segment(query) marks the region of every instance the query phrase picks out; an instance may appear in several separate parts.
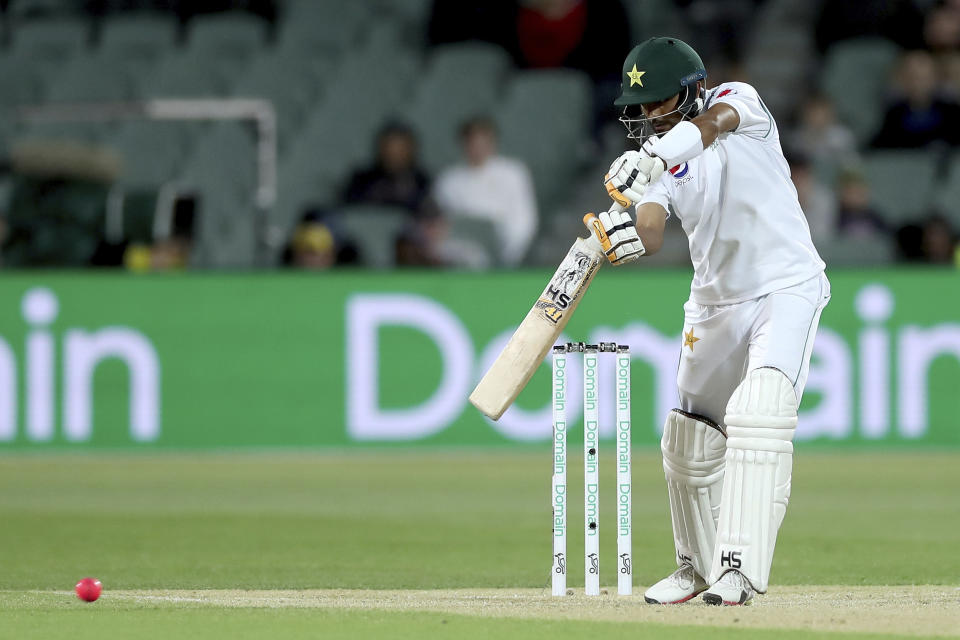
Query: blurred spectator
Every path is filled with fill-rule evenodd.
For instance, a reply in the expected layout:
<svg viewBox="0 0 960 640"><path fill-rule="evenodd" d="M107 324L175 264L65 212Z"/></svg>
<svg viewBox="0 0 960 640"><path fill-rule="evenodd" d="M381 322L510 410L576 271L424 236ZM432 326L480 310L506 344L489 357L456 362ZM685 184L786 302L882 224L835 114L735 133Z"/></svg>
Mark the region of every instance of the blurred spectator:
<svg viewBox="0 0 960 640"><path fill-rule="evenodd" d="M863 176L855 172L849 171L840 176L838 191L838 230L850 236L867 236L875 234L884 234L888 232L887 225L883 219L871 205L871 196L869 186Z"/></svg>
<svg viewBox="0 0 960 640"><path fill-rule="evenodd" d="M181 270L189 267L193 246L198 196L194 194L182 194L174 201L170 227L164 231L162 237L156 238L148 244L138 242L124 243L118 248L122 250L122 260L125 267L135 272ZM115 266L110 262L112 246L102 244L94 263L100 266Z"/></svg>
<svg viewBox="0 0 960 640"><path fill-rule="evenodd" d="M619 74L623 59L631 48L629 20L621 3L616 0L523 0L517 13L516 24L516 54L519 65L529 68L551 68L562 67L578 69L588 73L596 82L612 76L619 83Z"/></svg>
<svg viewBox="0 0 960 640"><path fill-rule="evenodd" d="M926 17L923 28L923 35L926 46L936 54L943 54L957 51L960 47L960 5L954 1L948 1L930 11Z"/></svg>
<svg viewBox="0 0 960 640"><path fill-rule="evenodd" d="M930 263L939 264L952 264L954 260L955 249L957 241L956 234L947 220L941 216L937 215L928 219L923 226L922 249L925 260Z"/></svg>
<svg viewBox="0 0 960 640"><path fill-rule="evenodd" d="M934 59L929 53L922 51L912 51L903 56L898 66L896 77L899 93L887 106L881 129L872 142L872 146L879 148L918 148L939 142L955 145L960 144L960 104L939 91L941 82Z"/></svg>
<svg viewBox="0 0 960 640"><path fill-rule="evenodd" d="M897 234L898 243L902 258L909 262L920 262L945 265L955 264L959 249L956 232L945 218L939 215L932 215L920 224L910 224L900 229Z"/></svg>
<svg viewBox="0 0 960 640"><path fill-rule="evenodd" d="M833 192L817 180L811 168L808 158L802 154L791 154L789 158L791 177L797 191L799 201L807 220L813 239L818 241L830 238L834 233L837 226L837 204Z"/></svg>
<svg viewBox="0 0 960 640"><path fill-rule="evenodd" d="M438 254L436 236L438 232L436 227L440 227L443 222L438 220L419 224L413 224L404 229L397 237L395 241L395 258L397 266L418 267L433 267L444 266L444 262Z"/></svg>
<svg viewBox="0 0 960 640"><path fill-rule="evenodd" d="M537 213L534 189L528 168L520 161L497 155L497 133L493 121L484 117L469 119L461 128L461 139L465 162L444 171L437 180L435 190L436 200L442 210L449 216L465 216L486 219L495 225L502 247L502 258L506 265L517 265L524 258L537 226Z"/></svg>
<svg viewBox="0 0 960 640"><path fill-rule="evenodd" d="M355 247L337 233L336 226L332 221L332 216L325 210L317 208L309 208L293 231L290 240L281 257L283 266L308 270L324 270L336 265L353 264L357 262L357 253Z"/></svg>
<svg viewBox="0 0 960 640"><path fill-rule="evenodd" d="M799 116L799 123L790 136L790 148L803 155L819 168L825 168L829 175L834 175L839 169L855 164L858 159L855 139L851 131L838 120L832 101L825 94L813 94L802 105Z"/></svg>
<svg viewBox="0 0 960 640"><path fill-rule="evenodd" d="M3 255L2 250L6 239L7 231L7 226L6 219L4 213L0 210L0 267L4 266L3 265Z"/></svg>
<svg viewBox="0 0 960 640"><path fill-rule="evenodd" d="M944 90L954 99L960 99L960 51L958 51L940 56L938 61L940 69L940 74L945 84Z"/></svg>
<svg viewBox="0 0 960 640"><path fill-rule="evenodd" d="M389 123L381 130L376 139L376 156L373 166L355 172L350 179L344 195L345 202L352 204L374 204L396 206L406 209L415 215L425 213L424 209L428 207L429 179L417 163L417 142L413 131L407 126L397 123Z"/></svg>

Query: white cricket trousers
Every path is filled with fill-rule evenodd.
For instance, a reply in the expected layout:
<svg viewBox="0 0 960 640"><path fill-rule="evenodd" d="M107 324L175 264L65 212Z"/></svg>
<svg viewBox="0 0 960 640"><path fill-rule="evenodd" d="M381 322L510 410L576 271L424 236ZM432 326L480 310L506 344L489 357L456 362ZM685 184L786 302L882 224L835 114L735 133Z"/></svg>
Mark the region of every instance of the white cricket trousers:
<svg viewBox="0 0 960 640"><path fill-rule="evenodd" d="M799 403L807 378L811 354L821 312L830 299L830 285L826 274L822 273L806 281L755 299L728 305L707 306L688 301L684 306L683 341L677 379L681 410L704 416L723 426L727 402L748 371L761 367L773 367L783 372L793 384Z"/></svg>

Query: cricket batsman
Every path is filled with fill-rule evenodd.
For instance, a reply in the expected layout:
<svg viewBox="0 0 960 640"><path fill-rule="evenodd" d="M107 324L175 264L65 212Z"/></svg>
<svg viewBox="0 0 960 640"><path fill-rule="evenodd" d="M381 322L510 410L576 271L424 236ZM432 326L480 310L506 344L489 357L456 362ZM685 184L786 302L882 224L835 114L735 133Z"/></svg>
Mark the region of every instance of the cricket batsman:
<svg viewBox="0 0 960 640"><path fill-rule="evenodd" d="M675 215L687 235L694 272L689 299L684 306L683 336L677 379L680 405L666 416L661 443L678 569L645 591L646 603L682 604L701 593L708 604L747 605L756 593L766 593L777 535L790 497L793 439L819 317L831 295L824 264L814 246L780 145L777 125L754 87L734 81L706 90L706 70L697 52L679 39L660 37L645 41L630 52L623 66L622 90L614 105L623 109L620 120L641 149L627 151L612 164L606 178L607 191L616 203L606 212L584 218L612 264L623 265L660 249L667 219Z"/></svg>

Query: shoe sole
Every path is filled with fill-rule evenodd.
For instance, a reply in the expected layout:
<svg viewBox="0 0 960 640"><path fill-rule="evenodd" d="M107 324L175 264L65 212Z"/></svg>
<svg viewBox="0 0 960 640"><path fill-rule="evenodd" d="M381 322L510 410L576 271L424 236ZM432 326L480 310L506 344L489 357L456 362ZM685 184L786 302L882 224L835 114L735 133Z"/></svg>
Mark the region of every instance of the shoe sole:
<svg viewBox="0 0 960 640"><path fill-rule="evenodd" d="M684 603L694 598L705 591L705 590L698 591L686 597L676 601L668 602L663 602L644 596L645 602L649 604L670 605L679 604Z"/></svg>
<svg viewBox="0 0 960 640"><path fill-rule="evenodd" d="M741 599L740 601L729 601L723 600L721 596L707 592L703 597L703 601L708 604L718 606L718 605L733 606L747 606L751 604L752 599L747 599L746 592L742 592Z"/></svg>

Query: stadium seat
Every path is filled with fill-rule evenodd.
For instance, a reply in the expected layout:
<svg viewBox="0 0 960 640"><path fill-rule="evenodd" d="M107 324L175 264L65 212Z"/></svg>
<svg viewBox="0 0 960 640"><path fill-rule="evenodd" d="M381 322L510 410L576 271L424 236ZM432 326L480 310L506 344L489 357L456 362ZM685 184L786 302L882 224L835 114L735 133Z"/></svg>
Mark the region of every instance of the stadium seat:
<svg viewBox="0 0 960 640"><path fill-rule="evenodd" d="M580 155L587 136L590 111L591 90L589 80L581 73L574 71L532 71L518 74L511 83L505 102L496 115L500 130L501 147L504 153L524 160L531 169L542 209L554 203L548 199L557 194L580 163Z"/></svg>
<svg viewBox="0 0 960 640"><path fill-rule="evenodd" d="M180 175L180 181L191 187L200 187L204 189L204 196L208 190L228 192L237 196L252 199L258 180L256 143L249 123L231 122L221 122L212 125L209 131L204 135L186 161Z"/></svg>
<svg viewBox="0 0 960 640"><path fill-rule="evenodd" d="M307 207L322 207L331 205L339 198L334 183L313 177L309 171L298 170L301 166L287 163L280 166L278 182L278 200L272 215L272 222L284 237L289 237L290 233Z"/></svg>
<svg viewBox="0 0 960 640"><path fill-rule="evenodd" d="M500 82L504 73L513 65L509 56L500 46L481 42L469 42L439 46L432 51L426 71L427 76L447 78L465 77L476 78L486 82Z"/></svg>
<svg viewBox="0 0 960 640"><path fill-rule="evenodd" d="M948 218L956 231L960 234L960 154L954 152L945 181L937 190L935 201L936 210Z"/></svg>
<svg viewBox="0 0 960 640"><path fill-rule="evenodd" d="M367 266L380 269L394 267L396 255L395 245L397 236L409 222L409 213L401 208L366 205L353 205L341 208L336 219L339 226L347 236L356 242L361 263ZM368 233L372 229L376 229L377 233Z"/></svg>
<svg viewBox="0 0 960 640"><path fill-rule="evenodd" d="M502 257L502 242L494 224L491 220L465 215L459 215L455 212L448 212L449 230L449 238L459 244L468 244L476 247L488 258L490 267L496 267L501 265Z"/></svg>
<svg viewBox="0 0 960 640"><path fill-rule="evenodd" d="M15 140L19 142L28 141L46 141L65 142L98 143L110 126L102 122L66 121L53 121L51 122L24 122L17 132Z"/></svg>
<svg viewBox="0 0 960 640"><path fill-rule="evenodd" d="M869 139L875 132L880 123L885 88L899 51L895 44L882 38L858 38L837 43L828 50L821 75L821 87L832 99L842 120L850 127L861 142Z"/></svg>
<svg viewBox="0 0 960 640"><path fill-rule="evenodd" d="M592 99L592 86L587 76L581 72L572 70L549 70L547 71L527 71L516 74L510 84L507 95L505 109L526 119L537 120L553 128L555 133L561 133L566 136L565 141L579 140L586 132L589 122Z"/></svg>
<svg viewBox="0 0 960 640"><path fill-rule="evenodd" d="M187 98L218 97L226 95L233 78L232 70L218 66L216 62L190 52L179 52L163 58L154 72L140 80L139 94L147 98L170 98L183 97Z"/></svg>
<svg viewBox="0 0 960 640"><path fill-rule="evenodd" d="M0 107L11 107L20 105L35 104L39 102L42 92L41 76L28 58L12 56L0 56L0 78L3 78L3 85L0 91Z"/></svg>
<svg viewBox="0 0 960 640"><path fill-rule="evenodd" d="M630 0L623 3L630 21L631 33L633 42L639 43L651 37L670 35L691 43L690 34L681 12L671 0Z"/></svg>
<svg viewBox="0 0 960 640"><path fill-rule="evenodd" d="M256 266L258 213L251 201L225 192L204 190L200 196L198 217L195 226L195 239L191 259L192 266L210 268L251 268Z"/></svg>
<svg viewBox="0 0 960 640"><path fill-rule="evenodd" d="M394 106L405 99L418 69L418 61L410 55L402 55L398 53L392 61L391 72L378 79L375 99L371 99L371 70L381 63L362 54L348 59L339 67L325 90L323 99L312 112L290 147L288 154L298 164L310 164L317 176L322 176L324 181L341 182L352 168L367 161L371 156L373 136L387 118L395 115Z"/></svg>
<svg viewBox="0 0 960 640"><path fill-rule="evenodd" d="M881 266L894 262L895 252L893 242L888 236L877 234L869 237L839 235L817 243L817 249L823 259L830 267Z"/></svg>
<svg viewBox="0 0 960 640"><path fill-rule="evenodd" d="M118 59L152 63L156 61L165 53L174 49L177 38L177 25L175 17L171 14L147 12L113 15L105 18L100 32L99 49L102 54Z"/></svg>
<svg viewBox="0 0 960 640"><path fill-rule="evenodd" d="M119 180L120 184L130 188L158 187L174 178L181 166L188 149L188 130L187 123L147 121L127 122L107 143L118 152L122 159L122 168Z"/></svg>
<svg viewBox="0 0 960 640"><path fill-rule="evenodd" d="M258 59L242 76L231 92L236 97L260 98L270 100L277 114L280 143L283 148L303 121L313 104L319 85L302 65L298 68L287 64L282 59L270 56Z"/></svg>
<svg viewBox="0 0 960 640"><path fill-rule="evenodd" d="M937 159L932 153L921 151L880 151L868 154L864 160L864 171L871 189L873 202L883 216L894 226L924 216L932 200L934 183L938 172Z"/></svg>
<svg viewBox="0 0 960 640"><path fill-rule="evenodd" d="M288 56L305 56L311 58L319 58L337 56L343 51L357 48L364 26L368 24L367 15L362 3L337 3L336 7L319 2L314 5L307 5L302 9L295 9L286 13L280 25L278 35L278 50Z"/></svg>
<svg viewBox="0 0 960 640"><path fill-rule="evenodd" d="M79 3L74 0L10 0L6 13L11 18L18 18L32 17L44 15L50 15L76 13L80 8Z"/></svg>
<svg viewBox="0 0 960 640"><path fill-rule="evenodd" d="M96 102L120 102L129 100L133 95L133 82L123 67L109 58L98 56L92 57L78 56L65 64L59 72L51 78L46 98L50 102L73 103Z"/></svg>
<svg viewBox="0 0 960 640"><path fill-rule="evenodd" d="M269 26L264 19L245 12L231 12L226 13L203 15L193 18L188 25L187 45L189 49L204 56L218 58L222 60L245 61L249 60L263 49L267 42Z"/></svg>
<svg viewBox="0 0 960 640"><path fill-rule="evenodd" d="M425 167L435 172L457 160L459 153L457 134L459 126L467 117L492 114L496 105L504 76L510 64L508 56L497 46L479 43L439 47L429 61L425 75L410 106L405 110L405 116L416 131L420 142L421 156ZM471 69L470 74L464 74L462 69Z"/></svg>
<svg viewBox="0 0 960 640"><path fill-rule="evenodd" d="M430 16L433 0L405 0L402 2L386 2L382 3L381 10L400 19L409 26L418 32L425 32Z"/></svg>
<svg viewBox="0 0 960 640"><path fill-rule="evenodd" d="M35 62L45 62L53 64L65 61L73 57L88 44L90 31L89 22L83 18L63 18L34 19L17 23L12 30L12 42L11 51L18 56L32 59Z"/></svg>
<svg viewBox="0 0 960 640"><path fill-rule="evenodd" d="M218 123L213 125L184 164L176 183L185 189L200 191L199 220L197 224L196 256L197 264L209 267L251 267L255 265L258 216L255 201L257 178L257 163L255 142L247 126L240 123Z"/></svg>

